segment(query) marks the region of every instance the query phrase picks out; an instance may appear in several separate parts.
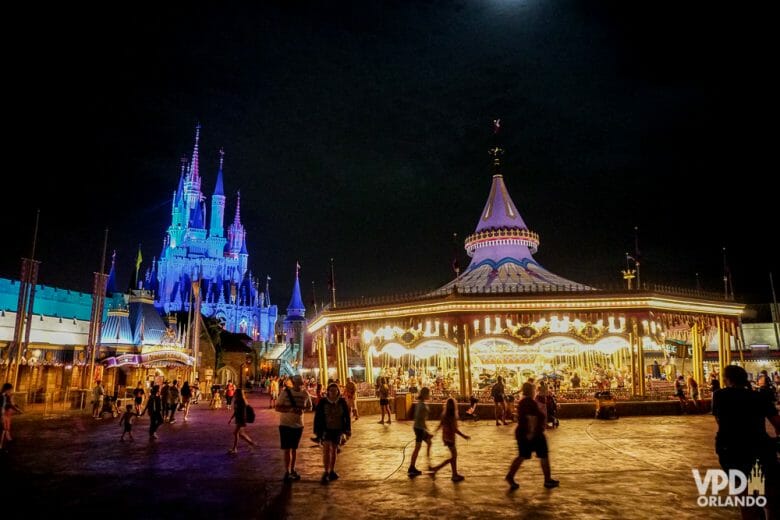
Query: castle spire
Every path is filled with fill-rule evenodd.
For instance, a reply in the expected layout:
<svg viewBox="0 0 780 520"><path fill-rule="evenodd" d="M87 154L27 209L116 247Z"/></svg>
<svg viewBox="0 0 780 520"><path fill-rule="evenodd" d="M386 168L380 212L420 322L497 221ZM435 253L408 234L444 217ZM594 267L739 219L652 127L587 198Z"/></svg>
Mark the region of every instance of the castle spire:
<svg viewBox="0 0 780 520"><path fill-rule="evenodd" d="M224 149L220 147L219 153L220 157L219 162L219 166L215 188L213 195L224 196L223 177L224 150Z"/></svg>
<svg viewBox="0 0 780 520"><path fill-rule="evenodd" d="M239 226L240 226L241 222L240 215L240 203L241 199L240 190L238 190L237 195L237 202L235 214L234 219L234 225Z"/></svg>
<svg viewBox="0 0 780 520"><path fill-rule="evenodd" d="M305 312L305 308L303 304L301 295L299 277L300 264L296 261L296 275L290 303L287 308L287 313L288 319L293 316L303 317Z"/></svg>
<svg viewBox="0 0 780 520"><path fill-rule="evenodd" d="M219 152L220 156L218 173L215 187L211 203L211 217L209 231L210 237L221 238L224 236L224 217L225 203L226 199L224 193L223 176L224 154L224 149L220 148Z"/></svg>
<svg viewBox="0 0 780 520"><path fill-rule="evenodd" d="M186 157L182 156L180 160L181 163L180 176L179 182L174 203L175 205L179 203L183 197L184 185L184 180L187 170L187 161Z"/></svg>
<svg viewBox="0 0 780 520"><path fill-rule="evenodd" d="M192 159L190 168L191 180L192 182L196 182L199 177L199 139L201 127L200 123L196 123L196 131L194 147L192 155Z"/></svg>

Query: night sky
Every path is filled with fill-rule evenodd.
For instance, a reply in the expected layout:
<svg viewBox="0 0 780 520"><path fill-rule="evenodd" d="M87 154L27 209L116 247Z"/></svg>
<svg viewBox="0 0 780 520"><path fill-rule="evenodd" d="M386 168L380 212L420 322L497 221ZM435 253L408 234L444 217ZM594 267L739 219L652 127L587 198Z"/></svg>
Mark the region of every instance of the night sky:
<svg viewBox="0 0 780 520"><path fill-rule="evenodd" d="M7 19L20 35L7 55L6 183L13 176L22 183L17 192L6 186L5 222L11 233L0 264L0 277L19 278L19 258L30 253L35 207L42 211L36 258L42 261L39 282L87 292L100 259L104 227L109 227L109 250L117 249L119 284L126 286L141 242L145 268L160 251L182 155L191 155L195 122L202 123L200 172L207 197L213 190L220 146L225 148L226 227L231 221L239 188L252 272L272 277L272 302L287 307L297 259L306 303L314 280L319 300L326 299L329 258L334 258L338 297L366 296L436 288L452 278L453 233L457 233L461 266L468 263L461 241L474 229L489 192L492 119L501 117L505 183L527 225L542 236L536 260L553 272L584 284L617 284L638 225L643 282L695 287L697 271L702 288L722 292L724 245L738 300L770 301L769 272L780 278L776 249L778 195L761 178L776 175L774 131L761 131L777 111L777 82L769 80L772 17L753 6L661 2L419 1L411 2L267 2L245 11L211 2L209 7L156 5L153 10L95 11L72 3L37 12L19 12Z"/></svg>

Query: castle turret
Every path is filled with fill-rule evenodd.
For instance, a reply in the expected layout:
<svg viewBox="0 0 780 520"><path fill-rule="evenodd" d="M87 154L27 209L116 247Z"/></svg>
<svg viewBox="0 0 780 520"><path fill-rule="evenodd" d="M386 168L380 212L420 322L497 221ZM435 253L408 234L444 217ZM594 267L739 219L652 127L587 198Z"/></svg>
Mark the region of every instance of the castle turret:
<svg viewBox="0 0 780 520"><path fill-rule="evenodd" d="M212 206L209 232L209 236L219 238L224 237L224 219L225 201L226 199L224 194L223 177L224 149L219 150L220 155L219 168L215 187L211 203Z"/></svg>
<svg viewBox="0 0 780 520"><path fill-rule="evenodd" d="M245 237L245 229L241 223L240 212L240 190L237 194L237 200L234 220L228 231L228 253L230 257L237 258L244 245Z"/></svg>
<svg viewBox="0 0 780 520"><path fill-rule="evenodd" d="M290 302L287 308L287 314L283 323L283 327L287 342L293 350L293 357L298 364L302 363L303 357L303 349L305 329L306 328L305 311L301 295L299 276L300 264L296 262L296 273L294 285Z"/></svg>

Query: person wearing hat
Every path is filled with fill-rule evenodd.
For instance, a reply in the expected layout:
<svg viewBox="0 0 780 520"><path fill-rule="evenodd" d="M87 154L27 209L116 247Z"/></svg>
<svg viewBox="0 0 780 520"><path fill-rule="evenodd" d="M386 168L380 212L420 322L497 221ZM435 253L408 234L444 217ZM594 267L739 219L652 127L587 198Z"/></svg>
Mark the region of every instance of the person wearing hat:
<svg viewBox="0 0 780 520"><path fill-rule="evenodd" d="M303 387L303 378L299 375L294 375L292 379L292 388L286 386L279 396L275 409L280 415L279 427L281 447L284 453L285 471L284 478L285 482L300 480L300 476L295 469L297 455L297 451L304 427L303 413L312 409L312 402L308 393Z"/></svg>

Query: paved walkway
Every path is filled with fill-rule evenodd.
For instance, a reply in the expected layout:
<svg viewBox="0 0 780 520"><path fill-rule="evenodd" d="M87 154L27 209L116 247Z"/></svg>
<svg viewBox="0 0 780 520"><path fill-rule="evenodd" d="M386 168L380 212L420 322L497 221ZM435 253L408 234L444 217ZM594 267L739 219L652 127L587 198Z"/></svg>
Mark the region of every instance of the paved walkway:
<svg viewBox="0 0 780 520"><path fill-rule="evenodd" d="M410 422L377 425L378 416L365 416L354 424L353 437L338 458L339 480L322 486L320 449L310 443L312 415L308 413L297 466L303 480L284 486L281 454L278 448L277 414L266 408L266 397L254 394L249 399L257 411L257 422L248 428L259 447L252 450L242 443L238 455L227 455L232 439L227 410L209 411L204 403L194 408L190 421L161 426L158 441L149 442L145 417L136 422L134 442L119 442L121 430L115 419L93 420L88 413L69 413L46 419L34 414L15 416L14 441L0 458L0 470L4 476L0 491L12 493L22 512L3 517L32 518L46 512L66 517L96 513L111 518L224 518L359 519L380 516L386 518L739 518L736 509L699 508L691 468L718 468L713 449L715 426L712 416L635 417L609 421L578 419L562 421L560 428L548 434L554 476L561 481L560 489L544 490L538 461L526 462L518 474L520 489L511 493L502 479L516 451L512 426L496 427L493 421L461 422L462 430L473 437L469 442L458 438L459 470L467 480L453 484L447 467L434 479L425 474L412 480L406 474L413 436ZM441 462L448 453L437 435L431 458ZM417 467L426 468L428 463L422 456Z"/></svg>

